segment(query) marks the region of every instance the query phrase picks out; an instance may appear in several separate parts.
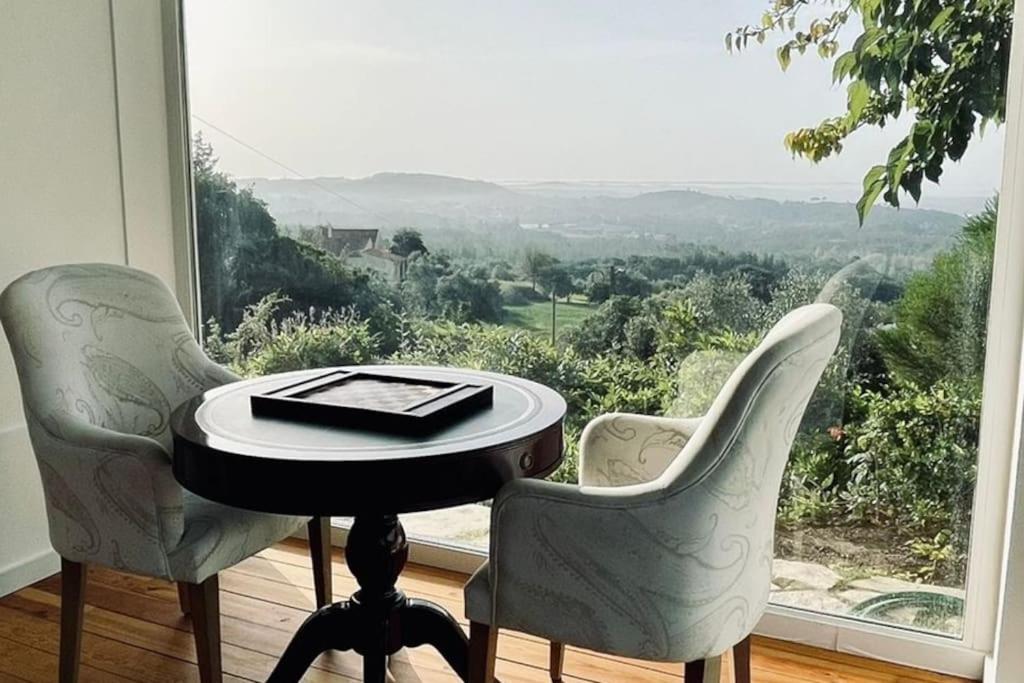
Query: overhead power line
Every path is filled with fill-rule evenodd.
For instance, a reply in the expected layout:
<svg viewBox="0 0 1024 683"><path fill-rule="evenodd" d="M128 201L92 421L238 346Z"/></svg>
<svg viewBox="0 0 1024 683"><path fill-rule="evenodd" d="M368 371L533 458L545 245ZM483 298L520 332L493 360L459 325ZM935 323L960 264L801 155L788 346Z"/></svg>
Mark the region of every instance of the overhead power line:
<svg viewBox="0 0 1024 683"><path fill-rule="evenodd" d="M228 138L243 147L300 179L310 183L319 189L366 213L371 215L388 224L393 225L389 219L373 210L368 208L332 189L322 184L318 180L306 176L290 166L276 159L219 126L192 112L191 117Z"/></svg>

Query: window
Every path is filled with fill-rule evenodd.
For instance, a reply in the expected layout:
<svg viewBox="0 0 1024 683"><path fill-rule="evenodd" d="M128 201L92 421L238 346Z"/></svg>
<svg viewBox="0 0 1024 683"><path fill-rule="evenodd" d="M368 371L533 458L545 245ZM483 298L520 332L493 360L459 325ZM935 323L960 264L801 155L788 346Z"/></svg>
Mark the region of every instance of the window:
<svg viewBox="0 0 1024 683"><path fill-rule="evenodd" d="M979 430L982 382L1002 140L1000 130L976 131L965 157L925 189L918 207L905 194L899 211L879 200L860 227L857 206L866 170L886 160L912 122L904 117L881 131L866 126L836 155L817 165L794 159L781 142L787 132L847 110L862 93L831 86L832 59L797 58L784 73L769 46L728 53L723 35L761 16L759 2L709 3L698 13L683 3L646 2L625 14L589 3L486 8L470 3L387 7L374 3L252 3L187 0L185 8L192 124L199 287L206 346L215 358L249 375L312 367L385 361L472 366L528 377L559 389L569 402L566 462L554 479L575 482L576 441L588 419L609 411L700 416L738 361L785 312L808 301L830 301L845 312L843 341L804 419L781 489L772 600L778 605L957 637L962 633ZM488 509L480 505L404 518L411 536L485 551ZM990 32L990 53L1006 50L999 31ZM857 35L849 26L837 35L841 43Z"/></svg>

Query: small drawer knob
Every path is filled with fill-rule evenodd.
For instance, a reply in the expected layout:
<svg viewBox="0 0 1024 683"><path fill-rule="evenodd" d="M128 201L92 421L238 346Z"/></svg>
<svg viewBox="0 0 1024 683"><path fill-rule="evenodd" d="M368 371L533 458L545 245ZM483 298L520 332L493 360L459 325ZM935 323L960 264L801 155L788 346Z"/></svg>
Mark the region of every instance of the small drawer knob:
<svg viewBox="0 0 1024 683"><path fill-rule="evenodd" d="M533 467L534 459L532 453L526 452L521 456L519 464L521 469L525 471L529 470Z"/></svg>

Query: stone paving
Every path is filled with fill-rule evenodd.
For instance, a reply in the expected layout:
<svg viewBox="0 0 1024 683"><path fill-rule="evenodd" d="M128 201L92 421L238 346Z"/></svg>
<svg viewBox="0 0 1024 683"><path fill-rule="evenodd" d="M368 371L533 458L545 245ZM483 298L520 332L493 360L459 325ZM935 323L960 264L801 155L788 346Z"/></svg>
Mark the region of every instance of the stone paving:
<svg viewBox="0 0 1024 683"><path fill-rule="evenodd" d="M785 606L842 615L850 612L853 607L870 599L895 593L934 593L954 598L953 604L964 598L964 591L955 589L912 582L882 575L846 579L831 568L817 564L777 558L773 563L772 603ZM408 535L463 546L476 551L487 551L490 509L482 505L466 505L445 510L404 515L402 521ZM960 615L952 614L922 622L919 608L901 607L889 612L883 618L888 622L900 625L921 627L942 632L958 632L960 627Z"/></svg>

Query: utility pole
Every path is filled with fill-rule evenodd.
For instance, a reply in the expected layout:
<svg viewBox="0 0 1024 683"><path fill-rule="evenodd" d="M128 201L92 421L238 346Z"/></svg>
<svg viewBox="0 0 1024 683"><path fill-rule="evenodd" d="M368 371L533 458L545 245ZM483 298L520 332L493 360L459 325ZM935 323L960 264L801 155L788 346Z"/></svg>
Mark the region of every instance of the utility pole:
<svg viewBox="0 0 1024 683"><path fill-rule="evenodd" d="M552 309L551 310L551 343L553 347L556 345L556 302L555 287L552 287L551 296Z"/></svg>

